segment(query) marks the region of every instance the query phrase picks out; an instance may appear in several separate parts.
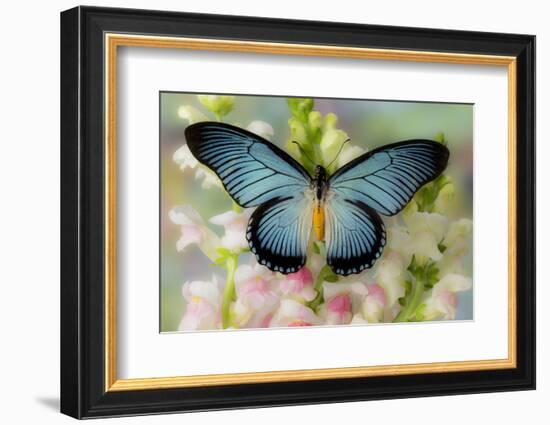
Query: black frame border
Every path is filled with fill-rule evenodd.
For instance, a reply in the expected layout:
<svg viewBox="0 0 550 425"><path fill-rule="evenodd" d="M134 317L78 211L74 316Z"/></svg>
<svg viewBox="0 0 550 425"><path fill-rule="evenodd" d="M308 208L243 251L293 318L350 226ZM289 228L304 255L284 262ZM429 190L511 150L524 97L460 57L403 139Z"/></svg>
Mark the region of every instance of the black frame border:
<svg viewBox="0 0 550 425"><path fill-rule="evenodd" d="M530 35L444 30L337 23L125 9L86 7L80 6L61 13L61 356L61 412L76 418L82 418L322 403L535 389L535 37ZM104 32L132 33L173 36L407 50L513 56L517 58L517 363L514 369L290 382L133 391L105 392L104 377L104 177Z"/></svg>

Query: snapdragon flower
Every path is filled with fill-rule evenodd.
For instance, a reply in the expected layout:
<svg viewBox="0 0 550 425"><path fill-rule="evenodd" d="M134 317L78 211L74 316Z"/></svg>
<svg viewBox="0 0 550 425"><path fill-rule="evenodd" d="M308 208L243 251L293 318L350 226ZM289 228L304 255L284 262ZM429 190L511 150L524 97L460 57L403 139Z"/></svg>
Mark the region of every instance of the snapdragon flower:
<svg viewBox="0 0 550 425"><path fill-rule="evenodd" d="M181 205L175 207L169 211L169 217L172 222L180 226L181 235L176 244L176 249L180 252L185 250L189 245L196 244L210 260L215 261L218 257L217 248L221 243L219 238L212 230L207 227L198 212L189 205Z"/></svg>
<svg viewBox="0 0 550 425"><path fill-rule="evenodd" d="M249 131L256 134L265 139L270 140L274 137L274 130L272 126L268 123L264 121L258 120L254 120L246 127Z"/></svg>
<svg viewBox="0 0 550 425"><path fill-rule="evenodd" d="M215 329L220 327L220 307L222 282L215 274L210 281L193 281L184 283L182 287L182 294L187 303L185 312L179 325L178 330L182 331Z"/></svg>
<svg viewBox="0 0 550 425"><path fill-rule="evenodd" d="M220 119L231 112L234 106L235 100L235 96L217 95L196 95L201 104L205 107L211 112L216 115L217 118Z"/></svg>
<svg viewBox="0 0 550 425"><path fill-rule="evenodd" d="M323 285L323 291L325 302L319 308L319 314L324 320L326 324L335 325L347 324L351 322L354 312L359 310L363 301L368 294L367 287L356 274L348 277L343 282L333 283L325 282Z"/></svg>
<svg viewBox="0 0 550 425"><path fill-rule="evenodd" d="M274 284L275 274L259 264L256 263L252 265L239 265L235 273L235 281L237 300L231 305L231 317L234 324L241 328L249 328L264 327L268 326L271 319L280 302L279 298L274 291Z"/></svg>
<svg viewBox="0 0 550 425"><path fill-rule="evenodd" d="M229 250L237 253L248 248L248 242L246 238L246 230L249 218L250 218L250 209L239 213L231 210L213 217L209 221L213 224L224 227L225 233L221 239L221 246Z"/></svg>
<svg viewBox="0 0 550 425"><path fill-rule="evenodd" d="M472 279L458 274L448 274L439 281L427 295L422 312L424 320L435 320L440 319L447 320L451 320L455 318L458 300L457 299L457 293L469 290L472 286Z"/></svg>
<svg viewBox="0 0 550 425"><path fill-rule="evenodd" d="M375 284L371 284L367 286L368 295L364 299L361 308L362 317L369 323L374 323L383 322L385 317L385 310L387 303L387 299L385 291L381 285Z"/></svg>
<svg viewBox="0 0 550 425"><path fill-rule="evenodd" d="M312 326L323 324L323 320L313 312L313 310L299 302L291 299L282 299L279 308L273 316L269 324L270 327L289 327Z"/></svg>
<svg viewBox="0 0 550 425"><path fill-rule="evenodd" d="M209 169L197 161L190 151L187 144L184 144L175 151L172 158L179 166L181 171L184 171L188 169L194 171L194 175L197 180L202 180L202 187L206 189L213 187L224 188L219 178Z"/></svg>
<svg viewBox="0 0 550 425"><path fill-rule="evenodd" d="M280 294L284 297L291 298L299 302L304 303L311 301L316 297L317 293L314 288L314 282L313 275L307 266L304 266L297 272L282 276L282 278L278 280L278 287Z"/></svg>

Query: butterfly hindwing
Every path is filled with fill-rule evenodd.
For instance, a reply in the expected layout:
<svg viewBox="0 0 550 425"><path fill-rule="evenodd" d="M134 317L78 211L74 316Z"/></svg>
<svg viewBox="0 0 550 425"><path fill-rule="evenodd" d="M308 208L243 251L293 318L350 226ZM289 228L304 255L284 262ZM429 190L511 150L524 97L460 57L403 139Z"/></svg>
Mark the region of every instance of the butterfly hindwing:
<svg viewBox="0 0 550 425"><path fill-rule="evenodd" d="M445 168L448 162L449 152L445 146L437 142L426 140L410 140L384 146L367 153L353 160L338 170L329 180L330 188L344 199L361 202L385 215L395 215L404 208L414 195L423 185L436 178Z"/></svg>
<svg viewBox="0 0 550 425"><path fill-rule="evenodd" d="M327 263L335 273L345 276L351 274L359 273L364 270L371 267L380 256L386 241L385 227L380 217L372 208L361 202L343 198L335 193L327 199L325 206L326 214L326 229Z"/></svg>
<svg viewBox="0 0 550 425"><path fill-rule="evenodd" d="M227 124L212 122L204 122L191 125L185 131L188 146L195 158L215 172L222 182L226 190L241 207L252 207L309 187L310 177L306 170L289 155L271 143L257 135L246 130Z"/></svg>
<svg viewBox="0 0 550 425"><path fill-rule="evenodd" d="M311 228L313 207L311 200L302 193L297 193L283 198L277 198L261 205L254 211L249 222L246 235L252 252L256 257L258 262L273 271L277 271L286 274L298 271L306 263L307 247Z"/></svg>

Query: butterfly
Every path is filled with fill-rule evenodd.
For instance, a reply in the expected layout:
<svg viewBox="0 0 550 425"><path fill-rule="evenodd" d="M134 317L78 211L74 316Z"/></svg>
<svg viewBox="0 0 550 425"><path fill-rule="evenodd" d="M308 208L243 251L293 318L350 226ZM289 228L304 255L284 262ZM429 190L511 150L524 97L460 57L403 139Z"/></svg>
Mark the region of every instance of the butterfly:
<svg viewBox="0 0 550 425"><path fill-rule="evenodd" d="M312 227L318 240L326 240L326 261L334 273L344 276L361 272L373 266L381 254L386 243L385 227L379 213L390 217L400 212L423 185L438 177L447 166L449 151L443 144L428 140L409 140L386 145L368 152L347 163L329 176L325 168L317 164L314 176L287 153L263 138L242 128L220 122L200 122L187 127L185 131L188 147L197 160L212 170L220 179L225 189L237 204L245 208L256 207L249 220L246 235L251 250L258 262L271 270L285 274L297 272L306 262L307 251Z"/></svg>

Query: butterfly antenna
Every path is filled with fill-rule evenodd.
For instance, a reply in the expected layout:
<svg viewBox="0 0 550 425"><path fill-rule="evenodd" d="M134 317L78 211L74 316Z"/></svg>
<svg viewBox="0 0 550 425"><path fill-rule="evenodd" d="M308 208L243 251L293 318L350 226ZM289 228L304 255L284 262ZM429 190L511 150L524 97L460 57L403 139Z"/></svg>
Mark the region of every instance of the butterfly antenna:
<svg viewBox="0 0 550 425"><path fill-rule="evenodd" d="M296 141L292 141L292 143L296 144L298 147L301 155L305 156L313 165L316 165L316 163L307 155L305 151L300 144Z"/></svg>
<svg viewBox="0 0 550 425"><path fill-rule="evenodd" d="M338 157L342 151L342 150L346 143L350 142L352 140L348 138L348 139L343 142L338 152L335 157L326 167L328 169L335 161Z"/></svg>

